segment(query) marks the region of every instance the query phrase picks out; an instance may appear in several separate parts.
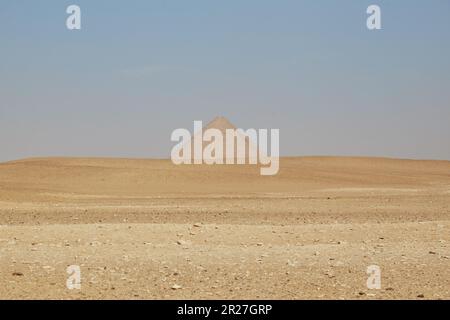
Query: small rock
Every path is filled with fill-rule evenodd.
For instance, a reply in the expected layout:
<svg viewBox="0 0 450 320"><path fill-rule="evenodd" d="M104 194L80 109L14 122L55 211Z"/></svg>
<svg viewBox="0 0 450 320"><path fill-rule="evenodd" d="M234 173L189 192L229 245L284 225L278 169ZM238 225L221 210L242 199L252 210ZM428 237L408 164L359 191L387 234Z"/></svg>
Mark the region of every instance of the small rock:
<svg viewBox="0 0 450 320"><path fill-rule="evenodd" d="M435 254L437 253L433 251L429 251L429 254Z"/></svg>
<svg viewBox="0 0 450 320"><path fill-rule="evenodd" d="M420 294L416 296L419 298L424 298L425 297L424 294Z"/></svg>
<svg viewBox="0 0 450 320"><path fill-rule="evenodd" d="M13 272L12 275L15 276L23 276L25 275L21 272Z"/></svg>
<svg viewBox="0 0 450 320"><path fill-rule="evenodd" d="M175 284L170 288L173 290L183 289L182 288L182 286L177 284Z"/></svg>
<svg viewBox="0 0 450 320"><path fill-rule="evenodd" d="M201 227L202 226L201 223L196 223L192 225L195 227Z"/></svg>

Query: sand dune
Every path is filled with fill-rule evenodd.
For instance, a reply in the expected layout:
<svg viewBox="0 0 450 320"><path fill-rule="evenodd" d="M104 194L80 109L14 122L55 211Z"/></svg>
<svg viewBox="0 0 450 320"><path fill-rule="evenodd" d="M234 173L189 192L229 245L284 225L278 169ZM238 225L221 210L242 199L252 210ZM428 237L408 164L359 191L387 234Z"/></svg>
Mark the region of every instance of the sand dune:
<svg viewBox="0 0 450 320"><path fill-rule="evenodd" d="M261 177L258 166L226 165L175 166L168 160L101 159L95 158L39 158L0 163L0 298L283 298L416 298L422 295L426 298L450 299L450 161L420 161L377 158L317 157L281 158L279 175ZM382 290L369 290L366 286L366 267L372 264L381 265L382 275ZM81 265L82 290L67 290L66 285L66 266ZM175 283L183 288L173 290Z"/></svg>

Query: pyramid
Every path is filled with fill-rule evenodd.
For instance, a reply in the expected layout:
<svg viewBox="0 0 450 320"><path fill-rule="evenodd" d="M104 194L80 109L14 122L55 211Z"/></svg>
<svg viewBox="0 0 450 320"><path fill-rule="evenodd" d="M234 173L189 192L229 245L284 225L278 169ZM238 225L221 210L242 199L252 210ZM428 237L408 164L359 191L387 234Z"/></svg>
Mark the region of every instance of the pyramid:
<svg viewBox="0 0 450 320"><path fill-rule="evenodd" d="M256 144L254 141L250 141L249 137L238 131L236 133L236 137L234 137L234 141L228 141L226 135L226 130L228 129L235 130L239 129L231 123L228 119L222 116L218 116L211 121L205 126L203 127L202 132L204 134L206 130L213 129L217 129L222 133L223 139L223 163L238 163L238 158L240 162L248 163L250 151L257 151ZM242 139L245 144L245 153L244 157L238 157L237 142L238 139ZM229 157L226 153L226 147L229 143L234 145L233 152L233 156ZM211 142L207 142L203 141L202 146L202 153L205 149ZM191 145L192 155L192 159L194 159L194 142L192 138ZM202 139L199 132L193 134L194 139Z"/></svg>
<svg viewBox="0 0 450 320"><path fill-rule="evenodd" d="M221 131L224 136L226 132L226 129L231 129L236 130L237 128L226 118L222 116L218 116L208 123L203 129L203 131L207 130L208 129L217 129Z"/></svg>

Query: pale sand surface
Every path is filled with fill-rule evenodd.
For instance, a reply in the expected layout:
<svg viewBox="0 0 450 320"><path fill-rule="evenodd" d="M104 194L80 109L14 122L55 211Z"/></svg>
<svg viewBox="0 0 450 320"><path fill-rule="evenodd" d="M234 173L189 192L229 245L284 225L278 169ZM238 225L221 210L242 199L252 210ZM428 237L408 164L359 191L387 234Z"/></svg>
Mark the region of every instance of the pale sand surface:
<svg viewBox="0 0 450 320"><path fill-rule="evenodd" d="M279 175L273 177L259 176L259 166L175 166L168 160L95 159L58 158L21 160L0 164L0 299L32 298L73 299L107 298L156 299L299 299L312 298L341 299L418 299L450 299L450 161L418 161L375 158L301 157L281 159ZM382 272L382 287L379 291L366 289L367 265L379 265ZM70 265L80 265L82 273L82 290L68 290L66 268Z"/></svg>

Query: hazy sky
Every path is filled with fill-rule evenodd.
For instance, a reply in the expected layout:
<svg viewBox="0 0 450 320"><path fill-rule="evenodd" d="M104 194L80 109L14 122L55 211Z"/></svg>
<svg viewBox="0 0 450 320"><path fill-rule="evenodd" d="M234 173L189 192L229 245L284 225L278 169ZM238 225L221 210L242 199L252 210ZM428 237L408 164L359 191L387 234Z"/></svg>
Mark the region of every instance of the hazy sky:
<svg viewBox="0 0 450 320"><path fill-rule="evenodd" d="M221 114L240 128L279 128L281 155L360 155L434 159L450 159L450 0L419 1L309 0L218 0L78 1L46 0L36 1L0 0L0 161L37 156L167 157L173 144L169 136L175 128L192 128L194 120L209 120ZM369 31L366 27L366 9L371 4L381 5L383 30ZM78 4L82 11L82 31L66 30L66 6Z"/></svg>

